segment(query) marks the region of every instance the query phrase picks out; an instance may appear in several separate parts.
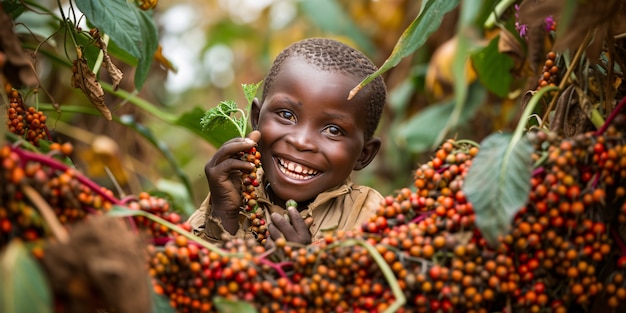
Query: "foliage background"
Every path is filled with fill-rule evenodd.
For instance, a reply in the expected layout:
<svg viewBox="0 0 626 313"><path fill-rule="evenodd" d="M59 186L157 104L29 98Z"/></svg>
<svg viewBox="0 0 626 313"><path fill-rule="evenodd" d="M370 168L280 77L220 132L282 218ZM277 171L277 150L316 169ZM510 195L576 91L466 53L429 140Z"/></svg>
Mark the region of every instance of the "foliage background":
<svg viewBox="0 0 626 313"><path fill-rule="evenodd" d="M277 53L291 43L307 37L320 36L339 39L364 51L379 67L389 57L402 34L416 17L424 4L420 1L392 0L317 0L313 1L275 0L256 1L252 0L173 1L161 0L152 11L159 35L161 62L154 62L140 91L134 92L132 65L116 61L125 75L118 92L106 92L105 100L117 119L113 123L94 113L92 106L80 90L70 87L71 38L53 19L42 18L44 9L29 10L17 18L17 29L25 47L37 48L41 92L28 94L25 102L50 110L49 128L57 140L73 142L76 148L72 159L83 172L99 184L117 191L121 196L142 191L164 192L176 198L179 209L188 214L202 201L208 190L203 170L204 165L214 152L216 143L205 140L176 121L184 120L191 128L199 126L198 108L205 110L229 98L240 104L246 103L240 85L261 81ZM428 160L433 151L433 142L448 119L446 113L427 117L428 124L414 118L428 108L444 107L440 102L453 97L451 66L455 50L453 38L457 32L458 7L445 16L441 24L419 49L383 74L388 88L388 103L377 133L385 144L372 165L354 175L356 182L371 185L385 195L411 184L416 164ZM446 136L479 140L495 130L512 128L509 123L517 110L512 100L491 97L489 106L482 108L479 113L461 115L460 125ZM38 6L57 12L60 3L68 18L89 30L76 6L66 1L37 1ZM485 45L492 35L486 33L475 36L476 44ZM482 10L488 14L493 6L493 1L485 1ZM61 114L52 111L52 103L61 104ZM111 53L118 59L124 62L126 55ZM436 79L427 82L429 71ZM100 79L105 82L108 78L100 74Z"/></svg>

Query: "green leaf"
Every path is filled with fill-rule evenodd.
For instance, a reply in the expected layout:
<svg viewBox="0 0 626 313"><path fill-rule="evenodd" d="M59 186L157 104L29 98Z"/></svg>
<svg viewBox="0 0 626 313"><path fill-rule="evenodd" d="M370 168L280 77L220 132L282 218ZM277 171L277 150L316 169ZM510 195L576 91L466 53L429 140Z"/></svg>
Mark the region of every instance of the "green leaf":
<svg viewBox="0 0 626 313"><path fill-rule="evenodd" d="M192 110L188 111L181 115L175 120L175 124L186 128L216 147L220 146L228 140L238 136L238 131L234 125L227 124L222 127L217 128L210 131L203 131L201 124L197 122L201 120L205 113L205 111L199 107L194 107Z"/></svg>
<svg viewBox="0 0 626 313"><path fill-rule="evenodd" d="M484 86L492 92L500 97L506 97L509 92L509 88L513 79L510 70L514 65L514 61L509 56L498 51L498 42L500 37L498 36L491 40L488 46L471 55L472 62L474 67L477 72L479 79Z"/></svg>
<svg viewBox="0 0 626 313"><path fill-rule="evenodd" d="M409 151L417 153L425 152L438 144L437 140L441 132L444 131L444 125L447 125L451 115L455 107L455 100L450 100L446 102L434 104L428 107L408 121L405 125L400 127L398 133L401 138L406 141L406 144ZM470 119L484 102L486 95L485 89L478 84L473 84L470 90L466 105L463 106L458 122L451 126L451 129L464 123Z"/></svg>
<svg viewBox="0 0 626 313"><path fill-rule="evenodd" d="M13 240L0 255L0 291L0 312L7 313L20 313L24 312L35 313L53 313L52 297L45 274L23 243L19 241Z"/></svg>
<svg viewBox="0 0 626 313"><path fill-rule="evenodd" d="M233 116L242 111L237 106L233 100L227 100L221 102L216 106L206 111L200 121L202 128L205 132L212 132L219 128L223 127L234 126L241 137L245 137L245 131L244 133L245 126L242 121L243 117L237 117Z"/></svg>
<svg viewBox="0 0 626 313"><path fill-rule="evenodd" d="M222 297L217 296L212 299L217 308L217 311L221 313L256 313L257 311L251 304L243 301L235 301L226 299Z"/></svg>
<svg viewBox="0 0 626 313"><path fill-rule="evenodd" d="M136 90L141 90L142 87L149 73L154 57L154 55L158 47L158 32L151 13L153 11L146 11L138 9L135 7L134 12L137 18L141 34L141 53L138 57L138 62L134 78L134 82Z"/></svg>
<svg viewBox="0 0 626 313"><path fill-rule="evenodd" d="M138 62L138 59L123 49L118 46L114 41L110 40L107 46L107 49L109 54L122 62L132 66L137 66Z"/></svg>
<svg viewBox="0 0 626 313"><path fill-rule="evenodd" d="M242 86L244 93L248 105L249 107L252 103L257 93L257 91L260 86L263 82L264 81L261 81L254 84L242 84ZM248 107L248 112L250 111Z"/></svg>
<svg viewBox="0 0 626 313"><path fill-rule="evenodd" d="M5 0L7 1L2 1L1 6L3 11L7 14L14 20L16 20L20 15L26 11L26 6L19 0Z"/></svg>
<svg viewBox="0 0 626 313"><path fill-rule="evenodd" d="M515 136L509 133L497 133L489 136L481 143L480 150L474 159L466 177L462 188L468 199L472 204L476 215L476 225L490 245L496 246L499 239L509 231L513 217L527 202L530 189L530 179L532 175L533 163L532 157L533 147L525 136L516 141L511 139Z"/></svg>
<svg viewBox="0 0 626 313"><path fill-rule="evenodd" d="M404 58L420 48L434 31L438 29L445 14L458 6L460 0L432 0L427 1L422 11L403 33L396 44L391 54L388 58L378 70L364 79L357 88L364 86L375 78L397 65Z"/></svg>
<svg viewBox="0 0 626 313"><path fill-rule="evenodd" d="M95 27L99 28L101 32L105 33L123 49L139 59L142 55L142 33L141 26L134 11L138 9L134 2L125 0L76 0L76 5L79 9Z"/></svg>
<svg viewBox="0 0 626 313"><path fill-rule="evenodd" d="M163 295L156 294L154 291L154 288L150 288L151 292L152 304L152 313L176 313L176 311L170 304L169 298L167 296Z"/></svg>

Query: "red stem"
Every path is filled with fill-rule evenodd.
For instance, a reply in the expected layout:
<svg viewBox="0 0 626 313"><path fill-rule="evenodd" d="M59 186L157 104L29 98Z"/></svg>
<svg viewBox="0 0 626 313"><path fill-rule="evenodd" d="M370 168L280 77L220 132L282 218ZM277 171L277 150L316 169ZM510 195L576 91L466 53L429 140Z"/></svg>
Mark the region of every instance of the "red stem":
<svg viewBox="0 0 626 313"><path fill-rule="evenodd" d="M607 118L604 124L595 133L596 136L601 135L603 134L614 119L619 113L626 104L626 95L619 103L616 107L610 114Z"/></svg>
<svg viewBox="0 0 626 313"><path fill-rule="evenodd" d="M286 262L274 263L266 259L262 258L258 260L261 264L266 265L273 269L282 277L287 278L291 283L291 281L288 276L284 271L282 268L284 266L288 266L293 264L290 262Z"/></svg>
<svg viewBox="0 0 626 313"><path fill-rule="evenodd" d="M70 168L66 164L62 163L55 159L48 156L36 153L26 151L18 147L11 146L12 151L18 154L23 163L30 161L38 162L51 168L65 172ZM86 186L90 189L95 193L99 195L105 200L113 204L118 205L123 205L119 200L103 191L100 186L95 183L84 176L79 172L75 170L74 176L78 181Z"/></svg>
<svg viewBox="0 0 626 313"><path fill-rule="evenodd" d="M620 235L615 229L616 228L612 228L611 227L610 232L613 238L620 250L621 255L624 256L626 255L626 245L622 239Z"/></svg>
<svg viewBox="0 0 626 313"><path fill-rule="evenodd" d="M543 167L539 167L537 168L533 171L531 176L534 177L538 175L542 174L546 171L545 170Z"/></svg>
<svg viewBox="0 0 626 313"><path fill-rule="evenodd" d="M418 213L418 216L413 219L410 223L417 223L425 219L426 219L427 215L428 217L431 212L432 214L432 210L428 211L426 211L424 212Z"/></svg>

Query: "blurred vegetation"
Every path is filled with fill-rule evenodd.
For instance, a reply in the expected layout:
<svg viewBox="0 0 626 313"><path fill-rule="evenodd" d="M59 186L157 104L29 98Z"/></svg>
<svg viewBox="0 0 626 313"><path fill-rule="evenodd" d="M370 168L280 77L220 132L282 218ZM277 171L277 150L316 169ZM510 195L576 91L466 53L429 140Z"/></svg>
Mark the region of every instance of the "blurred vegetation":
<svg viewBox="0 0 626 313"><path fill-rule="evenodd" d="M204 165L219 144L234 134L228 133L202 134L199 121L204 111L224 100L246 103L241 85L261 81L277 53L293 42L307 37L322 36L341 40L363 51L380 67L389 91L388 101L377 134L384 142L383 149L369 167L355 174L355 180L388 194L411 184L417 163L427 162L435 147L449 137L479 141L494 132L515 129L526 100L524 92L536 90L541 65L554 43L554 32L529 40L519 35L516 1L493 1L324 0L308 1L284 0L234 0L138 1L112 0L105 5L97 1L36 1L2 0L2 7L14 19L16 32L24 49L34 57L38 79L36 86L20 86L26 97L24 102L49 112L48 126L56 140L73 142L76 148L72 159L83 172L101 185L115 190L120 196L147 191L171 195L182 212L189 213L202 201L208 190L203 170ZM75 46L83 47L90 67L101 67L102 54L88 34L92 26L87 21L96 23L110 39L108 49L113 61L125 75L118 88L102 70L98 77L104 91L104 101L112 113L112 122L105 119L80 90L71 87L71 64L76 55ZM571 10L572 0L554 4L527 5L527 21L542 21L552 14L562 13L563 24L585 10ZM581 44L568 37L585 38L584 29L577 27L567 35L568 61ZM158 4L142 11L131 4ZM548 119L538 113L533 118L542 124ZM597 26L595 20L586 22L587 30ZM135 14L140 24L133 24L129 14ZM606 115L611 106L607 104L600 115ZM113 20L101 17L116 16ZM551 108L541 114L550 114Z"/></svg>

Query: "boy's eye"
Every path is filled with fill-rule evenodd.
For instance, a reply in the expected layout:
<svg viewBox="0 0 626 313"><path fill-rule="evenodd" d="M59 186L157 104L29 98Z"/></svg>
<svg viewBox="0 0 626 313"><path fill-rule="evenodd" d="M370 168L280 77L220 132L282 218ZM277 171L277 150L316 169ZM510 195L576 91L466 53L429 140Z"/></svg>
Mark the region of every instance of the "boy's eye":
<svg viewBox="0 0 626 313"><path fill-rule="evenodd" d="M295 116L292 112L288 111L284 110L286 111L282 111L278 112L278 115L283 118L289 120L295 120Z"/></svg>
<svg viewBox="0 0 626 313"><path fill-rule="evenodd" d="M334 125L330 125L324 129L324 132L328 133L330 135L335 136L339 136L343 134L343 131L339 127Z"/></svg>

